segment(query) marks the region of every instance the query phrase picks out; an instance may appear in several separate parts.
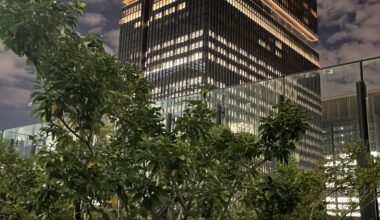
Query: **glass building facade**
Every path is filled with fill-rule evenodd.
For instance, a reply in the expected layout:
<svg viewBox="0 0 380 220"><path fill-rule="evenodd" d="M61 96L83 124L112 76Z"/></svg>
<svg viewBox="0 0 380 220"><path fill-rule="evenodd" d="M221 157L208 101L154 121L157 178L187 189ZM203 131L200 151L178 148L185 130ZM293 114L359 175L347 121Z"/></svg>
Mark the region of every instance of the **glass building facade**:
<svg viewBox="0 0 380 220"><path fill-rule="evenodd" d="M120 39L119 56L122 61L128 61L136 64L144 69L146 77L152 81L154 86L152 93L155 100L197 94L204 85L208 84L215 88L223 88L268 79L275 78L297 72L319 68L319 56L309 44L317 40L317 8L315 0L278 1L266 0L124 0L125 5L120 23Z"/></svg>

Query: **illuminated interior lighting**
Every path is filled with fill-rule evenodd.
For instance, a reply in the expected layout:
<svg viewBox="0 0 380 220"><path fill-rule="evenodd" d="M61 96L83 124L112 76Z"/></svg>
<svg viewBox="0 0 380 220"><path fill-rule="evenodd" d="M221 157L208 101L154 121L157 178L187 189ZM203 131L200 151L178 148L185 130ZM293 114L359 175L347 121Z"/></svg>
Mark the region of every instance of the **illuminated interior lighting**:
<svg viewBox="0 0 380 220"><path fill-rule="evenodd" d="M123 0L123 3L126 5L128 5L138 1L139 0Z"/></svg>
<svg viewBox="0 0 380 220"><path fill-rule="evenodd" d="M132 21L137 19L141 17L141 10L138 11L131 14L127 15L120 19L119 24L121 25Z"/></svg>
<svg viewBox="0 0 380 220"><path fill-rule="evenodd" d="M320 67L320 64L318 58L311 54L306 51L301 47L292 42L287 35L282 32L281 32L274 27L275 25L269 21L269 20L257 15L251 11L252 9L245 2L241 2L236 0L226 0L226 1L237 9L244 14L253 21L272 34L278 39L290 47L298 53L310 61L317 66Z"/></svg>
<svg viewBox="0 0 380 220"><path fill-rule="evenodd" d="M174 3L177 0L156 0L153 5L153 11L157 10L167 5Z"/></svg>
<svg viewBox="0 0 380 220"><path fill-rule="evenodd" d="M277 14L288 23L296 30L302 34L308 40L312 42L314 42L318 40L318 37L314 34L308 30L298 21L291 16L283 9L279 6L272 0L263 0L262 2L267 6L273 11Z"/></svg>

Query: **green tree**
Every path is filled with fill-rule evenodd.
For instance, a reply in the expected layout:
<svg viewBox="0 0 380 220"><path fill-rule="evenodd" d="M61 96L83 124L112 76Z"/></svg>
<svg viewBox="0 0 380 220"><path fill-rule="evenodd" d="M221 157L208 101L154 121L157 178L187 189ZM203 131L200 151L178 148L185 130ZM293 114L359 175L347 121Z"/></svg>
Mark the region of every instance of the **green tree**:
<svg viewBox="0 0 380 220"><path fill-rule="evenodd" d="M301 170L293 160L290 164L278 164L275 169L258 177L245 199L245 204L251 209L255 210L258 219L322 219L328 219L323 198L321 197L325 191L325 185L323 173L321 173L317 170Z"/></svg>
<svg viewBox="0 0 380 220"><path fill-rule="evenodd" d="M37 105L34 114L47 124L44 131L54 139L49 146L40 145L46 147L40 151L38 161L47 176L44 188L40 190L39 204L35 206L45 217L50 218L61 211L55 207L75 207L79 219L80 207L90 215L92 210L100 213L105 219L109 218L108 202L120 188L119 183L125 184L125 173L108 173L109 170L118 171L113 159L124 160L121 147L133 146L142 140L142 134L153 136L163 132L158 120L159 112L152 108L149 95L150 85L137 68L128 64L122 64L114 57L104 51L101 40L93 34L81 36L74 31L77 19L86 5L77 0L67 1L16 1L1 0L0 5L0 36L6 47L20 56L26 56L29 64L35 66L37 77L35 91L32 95L33 103ZM116 135L105 122L111 123L119 128ZM52 146L55 150L51 151Z"/></svg>
<svg viewBox="0 0 380 220"><path fill-rule="evenodd" d="M205 103L198 101L190 101L189 107L179 119L173 132L165 138L160 137L147 139L146 143L142 145L141 155L137 163L146 164L139 173L147 173L143 180L137 181L143 185L129 191L139 194L141 204L146 204L145 210L150 210L153 216L158 216L164 219L178 218L183 219L204 217L214 219L228 219L235 218L239 214L237 210L243 206L242 201L258 172L269 161L287 161L291 151L294 150L295 142L305 130L307 126L305 119L297 114L296 107L287 102L276 106L279 114L263 119L259 137L247 133L235 134L225 127L217 127L212 124L213 112L208 109ZM287 132L287 136L281 136L282 132ZM148 190L144 193L142 189ZM149 188L145 188L148 184Z"/></svg>
<svg viewBox="0 0 380 220"><path fill-rule="evenodd" d="M13 149L0 143L0 219L38 219L33 209L34 203L34 198L37 194L32 189L37 188L40 183L39 181L41 172L39 172L38 168L34 163L32 158L21 159Z"/></svg>
<svg viewBox="0 0 380 220"><path fill-rule="evenodd" d="M83 11L85 4L77 0L60 1L56 0L35 1L31 0L0 0L0 36L7 48L19 55L27 58L29 64L35 68L37 78L32 96L33 103L37 106L34 114L47 124L43 133L52 137L52 142L45 143L43 139L36 139L36 144L41 150L32 162L16 159L3 163L32 163L38 171L34 184L26 184L25 191L32 203L28 212L42 219L66 218L74 209L74 219L80 219L83 215L90 219L99 216L104 219L185 219L202 217L212 219L231 219L250 215L252 219L256 215L244 202L249 190L259 182L259 172L271 161L287 163L295 145L307 128L306 120L289 101L275 106L277 114L264 118L257 137L247 133L234 134L228 128L215 126L212 122L215 114L201 101L190 101L187 109L177 121L174 131L165 131L160 121L160 110L152 107L149 93L151 85L134 65L120 63L116 58L106 53L99 37L93 34L81 36L73 30L78 17ZM29 176L28 170L20 169L20 175ZM286 208L287 213L294 209L295 203Z"/></svg>

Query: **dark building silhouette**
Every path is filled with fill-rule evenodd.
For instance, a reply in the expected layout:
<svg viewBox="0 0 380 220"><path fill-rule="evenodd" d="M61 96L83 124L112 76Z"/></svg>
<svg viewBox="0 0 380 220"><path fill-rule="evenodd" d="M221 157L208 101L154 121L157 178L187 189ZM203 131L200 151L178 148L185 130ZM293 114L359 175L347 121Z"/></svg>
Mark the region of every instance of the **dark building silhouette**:
<svg viewBox="0 0 380 220"><path fill-rule="evenodd" d="M132 62L144 68L146 77L152 80L154 87L152 94L156 100L200 93L201 86L208 84L216 88L220 88L282 76L297 72L319 68L319 56L309 45L317 40L317 9L316 0L124 0L125 5L120 23L121 30L119 54L120 60Z"/></svg>

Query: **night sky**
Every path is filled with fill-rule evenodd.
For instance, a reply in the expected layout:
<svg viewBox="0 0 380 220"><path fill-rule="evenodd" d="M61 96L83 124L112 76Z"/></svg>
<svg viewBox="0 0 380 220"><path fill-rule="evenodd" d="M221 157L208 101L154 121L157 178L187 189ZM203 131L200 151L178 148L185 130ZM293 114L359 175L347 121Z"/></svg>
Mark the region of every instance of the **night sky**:
<svg viewBox="0 0 380 220"><path fill-rule="evenodd" d="M319 53L322 66L329 66L352 61L376 56L380 56L380 0L318 0L319 27L320 41L315 46ZM0 130L2 129L20 126L36 122L30 115L31 107L28 106L30 93L32 86L33 75L25 66L25 61L15 56L12 52L6 51L0 41ZM95 31L101 34L104 40L106 49L109 53L117 54L119 34L119 28L118 21L120 17L122 4L120 0L85 0L88 4L84 15L80 18L78 30L83 33L90 31Z"/></svg>

